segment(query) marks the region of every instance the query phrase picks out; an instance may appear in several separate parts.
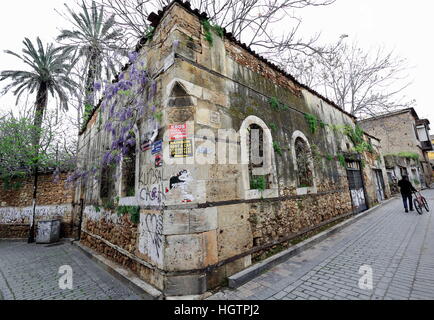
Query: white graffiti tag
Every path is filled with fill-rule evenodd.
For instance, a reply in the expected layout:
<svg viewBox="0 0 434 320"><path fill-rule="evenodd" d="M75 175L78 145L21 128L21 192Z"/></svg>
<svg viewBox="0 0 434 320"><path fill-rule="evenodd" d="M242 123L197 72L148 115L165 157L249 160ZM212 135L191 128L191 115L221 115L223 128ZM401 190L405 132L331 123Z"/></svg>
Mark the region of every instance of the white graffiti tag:
<svg viewBox="0 0 434 320"><path fill-rule="evenodd" d="M30 220L33 214L33 207L20 208L12 207L8 207L4 208L0 208L0 224L14 224L29 223ZM46 219L52 218L63 217L68 213L72 211L72 205L55 205L53 206L37 206L35 212L36 218L39 219L43 218Z"/></svg>
<svg viewBox="0 0 434 320"><path fill-rule="evenodd" d="M163 215L148 214L141 216L139 245L139 249L140 253L148 256L151 260L151 261L160 265L163 263Z"/></svg>

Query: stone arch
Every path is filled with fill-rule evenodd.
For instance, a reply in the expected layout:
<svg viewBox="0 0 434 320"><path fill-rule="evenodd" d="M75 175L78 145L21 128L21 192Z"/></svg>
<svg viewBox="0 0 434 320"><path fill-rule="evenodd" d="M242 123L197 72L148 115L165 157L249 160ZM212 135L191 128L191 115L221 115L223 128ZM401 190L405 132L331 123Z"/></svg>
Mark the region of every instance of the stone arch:
<svg viewBox="0 0 434 320"><path fill-rule="evenodd" d="M175 81L172 86L169 95L168 103L168 107L190 107L195 105L194 101L183 84L179 81Z"/></svg>
<svg viewBox="0 0 434 320"><path fill-rule="evenodd" d="M297 130L293 134L291 140L291 150L294 168L297 175L297 179L296 183L297 185L297 189L304 189L308 188L312 192L316 192L316 177L313 159L312 149L310 144L307 138L303 132ZM297 148L300 144L304 144L306 153L304 160L307 161L307 168L304 169L309 170L312 176L311 179L311 183L306 183L307 178L303 179L300 176L302 173L298 171L300 170L299 166L300 156L303 156L299 154L300 150Z"/></svg>
<svg viewBox="0 0 434 320"><path fill-rule="evenodd" d="M255 116L248 116L243 122L240 129L241 159L242 167L242 192L247 200L260 197L273 197L278 195L277 178L275 159L275 154L273 148L273 140L271 131L263 120ZM263 144L262 149L262 161L261 166L257 167L251 168L251 150L249 145L251 137L250 129L253 125L262 131L262 139ZM251 188L251 182L252 176L259 176L266 177L266 181L267 187L265 192L259 193L258 191Z"/></svg>
<svg viewBox="0 0 434 320"><path fill-rule="evenodd" d="M140 171L140 159L141 151L140 153L141 138L138 126L136 123L133 128L135 141L135 145L132 154L134 159L129 159L133 162L127 163L128 159L126 156L122 157L120 168L120 177L119 196L121 199L130 198L138 198L138 191ZM131 172L131 175L126 174L125 170L133 169L133 172ZM134 167L125 168L126 165ZM133 180L134 186L130 186ZM128 186L127 183L131 188L127 190Z"/></svg>

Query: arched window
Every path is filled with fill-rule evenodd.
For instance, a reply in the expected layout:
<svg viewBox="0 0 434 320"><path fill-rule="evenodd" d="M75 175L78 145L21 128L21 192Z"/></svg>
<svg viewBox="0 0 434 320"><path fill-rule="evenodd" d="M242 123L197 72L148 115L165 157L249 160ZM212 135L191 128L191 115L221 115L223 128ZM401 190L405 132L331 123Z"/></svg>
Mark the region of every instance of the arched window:
<svg viewBox="0 0 434 320"><path fill-rule="evenodd" d="M272 133L262 120L254 116L250 116L244 120L240 130L242 164L243 164L242 176L243 176L244 195L246 199L274 197L278 195L277 179L276 174L275 156L273 148Z"/></svg>
<svg viewBox="0 0 434 320"><path fill-rule="evenodd" d="M133 129L128 133L122 150L122 159L120 169L120 180L119 195L121 199L120 204L125 204L124 200L125 201L130 204L132 203L130 199L136 197L137 188L139 177L139 166L140 160L139 158L140 154L139 152L141 144L140 143L140 133L137 125L134 125Z"/></svg>
<svg viewBox="0 0 434 320"><path fill-rule="evenodd" d="M121 188L121 197L134 197L136 193L136 146L136 136L134 132L131 132L126 139L126 143L124 147L123 154L121 176L122 181Z"/></svg>
<svg viewBox="0 0 434 320"><path fill-rule="evenodd" d="M109 200L114 198L115 192L115 180L116 166L112 164L107 164L102 167L101 175L100 188L100 197L103 202L109 201Z"/></svg>
<svg viewBox="0 0 434 320"><path fill-rule="evenodd" d="M312 161L312 155L306 142L302 138L297 138L295 142L295 147L297 167L297 179L299 188L309 187L313 187L313 182Z"/></svg>
<svg viewBox="0 0 434 320"><path fill-rule="evenodd" d="M188 95L187 91L184 87L180 82L175 82L175 83L171 91L169 98L168 106L171 107L186 107L193 106L194 102L190 95Z"/></svg>
<svg viewBox="0 0 434 320"><path fill-rule="evenodd" d="M314 164L312 151L309 143L305 135L301 131L297 131L293 133L292 142L292 147L293 161L294 167L296 174L296 179L297 189L312 188L316 188L315 173L314 168Z"/></svg>
<svg viewBox="0 0 434 320"><path fill-rule="evenodd" d="M257 124L251 124L249 127L248 145L249 151L249 161L248 166L249 170L250 188L253 189L268 189L270 182L270 174L264 175L255 175L255 169L259 169L263 168L265 163L264 158L264 131L262 127Z"/></svg>

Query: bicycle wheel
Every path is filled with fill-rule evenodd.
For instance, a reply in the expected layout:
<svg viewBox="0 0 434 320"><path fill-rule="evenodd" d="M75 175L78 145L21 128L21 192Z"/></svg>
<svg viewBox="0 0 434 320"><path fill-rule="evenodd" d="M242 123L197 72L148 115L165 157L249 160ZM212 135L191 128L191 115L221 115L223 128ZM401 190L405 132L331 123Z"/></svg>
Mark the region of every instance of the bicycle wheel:
<svg viewBox="0 0 434 320"><path fill-rule="evenodd" d="M422 203L427 212L431 211L430 210L427 200L424 198L422 198Z"/></svg>
<svg viewBox="0 0 434 320"><path fill-rule="evenodd" d="M423 213L421 204L418 199L414 199L414 206L417 212L421 215Z"/></svg>

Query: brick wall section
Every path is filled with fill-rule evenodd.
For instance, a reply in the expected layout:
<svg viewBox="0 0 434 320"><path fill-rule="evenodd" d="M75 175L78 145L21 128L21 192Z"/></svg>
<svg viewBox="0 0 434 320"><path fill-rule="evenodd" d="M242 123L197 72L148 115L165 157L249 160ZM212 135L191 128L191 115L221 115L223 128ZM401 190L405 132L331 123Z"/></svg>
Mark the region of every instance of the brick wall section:
<svg viewBox="0 0 434 320"><path fill-rule="evenodd" d="M316 195L301 197L291 200L284 201L271 204L266 202L254 204L250 206L250 220L252 224L253 237L257 246L263 245L298 233L310 228L317 226L322 223L351 212L351 201L349 192L337 192L326 195Z"/></svg>
<svg viewBox="0 0 434 320"><path fill-rule="evenodd" d="M59 183L53 183L53 174L46 174L38 176L38 184L37 205L51 205L72 203L73 194L74 190L68 187L65 182L68 176L68 173L62 173L60 177ZM23 182L23 187L17 190L4 190L0 183L0 207L27 207L32 205L33 187L33 178L30 177Z"/></svg>
<svg viewBox="0 0 434 320"><path fill-rule="evenodd" d="M90 221L86 221L84 224L84 230L101 237L108 241L114 245L119 247L127 251L132 254L134 254L136 249L136 245L138 232L137 229L137 225L132 224L128 216L123 216L120 223L118 224L109 223L103 219L98 222Z"/></svg>
<svg viewBox="0 0 434 320"><path fill-rule="evenodd" d="M301 97L301 90L291 81L289 81L287 77L280 73L275 70L271 69L270 66L254 57L248 52L234 44L234 43L226 39L225 43L225 47L227 51L228 56L241 65L246 66L250 70L254 72L259 74L265 78L270 80L277 85L283 88L289 89L292 93L300 97Z"/></svg>
<svg viewBox="0 0 434 320"><path fill-rule="evenodd" d="M64 205L68 205L72 203L74 190L69 187L65 182L68 176L68 173L62 173L58 183L53 182L53 174L41 174L38 179L37 207ZM33 187L33 176L22 182L22 187L16 190L4 190L0 183L0 208L13 208L20 209L32 207ZM27 217L22 224L0 224L0 238L8 239L11 238L19 238L23 239L28 237L29 233L29 226ZM60 234L61 237L73 237L72 222L72 213L66 212L62 220ZM40 220L37 216L37 221Z"/></svg>
<svg viewBox="0 0 434 320"><path fill-rule="evenodd" d="M28 237L29 233L29 225L1 225L0 223L0 239L24 239Z"/></svg>

